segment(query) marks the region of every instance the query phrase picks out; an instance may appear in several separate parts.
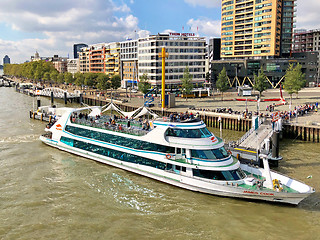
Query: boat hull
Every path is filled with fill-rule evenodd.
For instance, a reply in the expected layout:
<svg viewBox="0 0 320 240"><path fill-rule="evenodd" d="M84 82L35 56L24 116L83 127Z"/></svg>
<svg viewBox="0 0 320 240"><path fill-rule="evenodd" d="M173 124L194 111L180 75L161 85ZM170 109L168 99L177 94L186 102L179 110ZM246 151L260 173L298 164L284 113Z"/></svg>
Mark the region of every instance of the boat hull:
<svg viewBox="0 0 320 240"><path fill-rule="evenodd" d="M132 163L122 161L83 150L80 150L51 139L41 136L39 139L48 145L70 153L94 160L98 162L113 166L119 168L141 175L166 183L182 188L198 192L214 195L249 199L266 201L284 203L292 204L296 205L305 198L309 196L312 192L302 193L290 193L270 191L251 190L240 187L233 183L223 184L217 184L210 180L206 180L199 178L181 175L177 174L173 172L159 169L150 169L150 167Z"/></svg>

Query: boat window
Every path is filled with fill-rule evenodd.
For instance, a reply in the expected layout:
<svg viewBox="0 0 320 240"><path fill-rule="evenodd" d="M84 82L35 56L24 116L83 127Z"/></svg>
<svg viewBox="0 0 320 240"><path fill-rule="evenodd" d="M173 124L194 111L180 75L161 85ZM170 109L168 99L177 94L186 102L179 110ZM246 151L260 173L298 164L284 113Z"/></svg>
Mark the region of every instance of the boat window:
<svg viewBox="0 0 320 240"><path fill-rule="evenodd" d="M195 158L206 159L222 159L228 157L228 152L224 149L226 148L222 147L218 149L204 150L200 150L192 149L191 152L191 157Z"/></svg>
<svg viewBox="0 0 320 240"><path fill-rule="evenodd" d="M166 136L178 137L185 138L207 138L212 136L212 134L205 126L204 128L196 129L187 129L173 128L169 128L166 132Z"/></svg>
<svg viewBox="0 0 320 240"><path fill-rule="evenodd" d="M223 181L237 180L244 179L246 176L244 172L243 172L240 168L236 170L224 171L214 171L197 169L193 169L193 176L209 179L214 180L225 180Z"/></svg>
<svg viewBox="0 0 320 240"><path fill-rule="evenodd" d="M222 156L227 157L229 155L226 149L224 148L226 147L223 147L219 148L219 151L224 155Z"/></svg>
<svg viewBox="0 0 320 240"><path fill-rule="evenodd" d="M61 137L60 141L69 145L72 143L73 147L91 152L98 154L116 159L127 162L144 165L152 167L163 170L166 169L166 163L165 163L150 159L134 155L134 154L127 153L111 149L96 145L72 139L65 137Z"/></svg>
<svg viewBox="0 0 320 240"><path fill-rule="evenodd" d="M137 149L143 149L143 150L160 152L169 153L174 153L175 149L172 147L170 147L158 144L152 143L147 142L115 135L100 132L71 126L67 125L65 129L66 131L76 135L85 137L102 141L109 143L127 147Z"/></svg>
<svg viewBox="0 0 320 240"><path fill-rule="evenodd" d="M169 163L167 163L166 166L166 170L173 170L173 165Z"/></svg>
<svg viewBox="0 0 320 240"><path fill-rule="evenodd" d="M64 137L61 137L60 141L68 145L73 147L73 139L68 138Z"/></svg>

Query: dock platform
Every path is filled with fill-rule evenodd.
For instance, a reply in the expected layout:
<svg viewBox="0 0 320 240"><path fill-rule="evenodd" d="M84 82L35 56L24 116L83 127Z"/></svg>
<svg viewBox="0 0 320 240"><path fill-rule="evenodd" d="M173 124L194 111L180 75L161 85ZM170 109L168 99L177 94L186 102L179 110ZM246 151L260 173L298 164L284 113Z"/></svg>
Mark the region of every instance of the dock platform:
<svg viewBox="0 0 320 240"><path fill-rule="evenodd" d="M278 165L278 161L282 159L279 155L279 131L282 129L273 130L274 126L270 120L259 121L259 126L255 128L251 128L242 138L235 142L230 142L228 147L232 152L233 155L237 157L241 161L246 163L250 163L261 166L262 162L259 157L259 153L264 152L268 155L269 165L277 167Z"/></svg>

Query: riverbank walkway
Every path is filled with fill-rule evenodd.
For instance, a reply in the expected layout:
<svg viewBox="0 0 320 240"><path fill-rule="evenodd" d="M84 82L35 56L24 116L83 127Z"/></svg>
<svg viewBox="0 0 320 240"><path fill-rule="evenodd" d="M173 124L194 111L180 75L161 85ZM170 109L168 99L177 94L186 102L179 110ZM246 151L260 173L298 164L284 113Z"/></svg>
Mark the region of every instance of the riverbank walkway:
<svg viewBox="0 0 320 240"><path fill-rule="evenodd" d="M255 102L236 101L237 93L235 90L229 90L223 94L223 101L221 98L220 94L215 92L213 96L202 98L191 98L185 99L180 97L176 97L176 103L174 108L167 109L170 111L179 113L189 111L198 112L204 115L221 116L239 119L244 111L253 113L258 111L265 116L271 113L267 110L267 106L274 103L268 102L260 102L259 105ZM297 106L312 103L320 102L320 87L315 88L305 88L300 91L298 96L293 96L291 104L289 104L290 100L290 96L287 92L283 91L283 97L287 100L287 105L275 106L273 111L293 111L295 106ZM113 92L115 96L113 99L122 103L122 105L134 107L138 108L143 105L144 101L143 97L141 93L131 93L123 89L119 89ZM80 89L79 87L72 85L60 84L54 84L55 86L72 93L76 90L83 92L83 97L99 100L106 101L111 98L109 92L102 92L96 89ZM319 111L292 118L289 121L289 125L310 126L320 127L320 111ZM262 98L276 98L280 96L279 89L269 89L263 92ZM161 111L160 101L160 97L156 96L154 102L155 106L151 109ZM225 112L218 112L217 109L225 109ZM14 81L21 82L21 79L13 78ZM252 96L247 99L255 99L255 96ZM232 113L227 112L228 109L232 109ZM257 92L252 91L254 95L257 95Z"/></svg>

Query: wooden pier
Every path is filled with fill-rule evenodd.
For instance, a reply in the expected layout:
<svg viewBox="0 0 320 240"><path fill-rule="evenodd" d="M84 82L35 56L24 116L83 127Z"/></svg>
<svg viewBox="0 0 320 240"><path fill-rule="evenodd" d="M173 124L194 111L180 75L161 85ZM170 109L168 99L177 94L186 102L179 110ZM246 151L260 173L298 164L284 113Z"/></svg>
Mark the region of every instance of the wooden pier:
<svg viewBox="0 0 320 240"><path fill-rule="evenodd" d="M316 126L303 126L286 124L283 127L283 136L284 138L295 139L304 141L315 142L320 142L320 127Z"/></svg>

